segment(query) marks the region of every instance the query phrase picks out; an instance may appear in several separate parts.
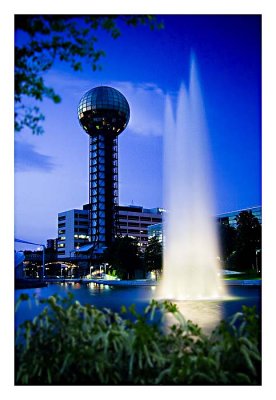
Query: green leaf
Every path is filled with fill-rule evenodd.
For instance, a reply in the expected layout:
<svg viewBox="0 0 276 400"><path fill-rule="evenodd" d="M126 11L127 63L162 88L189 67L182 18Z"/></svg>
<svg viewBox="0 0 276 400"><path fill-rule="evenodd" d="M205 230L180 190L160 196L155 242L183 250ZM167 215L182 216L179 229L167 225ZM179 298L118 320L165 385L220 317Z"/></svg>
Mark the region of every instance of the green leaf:
<svg viewBox="0 0 276 400"><path fill-rule="evenodd" d="M240 350L243 355L246 362L247 367L249 368L254 376L256 375L256 370L250 358L250 357L249 353L247 349L243 344L240 349Z"/></svg>

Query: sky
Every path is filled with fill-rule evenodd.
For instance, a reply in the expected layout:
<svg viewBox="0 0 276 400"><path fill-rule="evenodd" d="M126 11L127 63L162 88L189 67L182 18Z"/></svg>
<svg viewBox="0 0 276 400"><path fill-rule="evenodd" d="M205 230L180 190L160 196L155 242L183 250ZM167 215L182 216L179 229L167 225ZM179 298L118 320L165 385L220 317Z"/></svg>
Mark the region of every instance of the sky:
<svg viewBox="0 0 276 400"><path fill-rule="evenodd" d="M166 95L170 95L175 102L181 83L188 84L191 51L196 55L208 129L213 171L217 214L261 204L261 17L253 15L161 15L160 20L164 21L164 29L151 31L146 27L122 27L122 36L115 40L102 32L98 33L98 46L107 53L101 62L102 70L94 73L87 64L82 72L73 72L67 64L57 63L45 76L45 81L61 95L62 101L59 105L45 99L40 105L41 111L45 114L44 135L34 136L27 130L15 134L15 237L37 243L45 243L47 239L57 237L57 216L59 212L81 207L88 202L88 136L80 126L77 117L78 102L84 93L95 86L103 85L112 86L122 92L129 102L131 116L128 126L119 137L119 201L121 205L135 204L149 208L163 206L162 184L164 107Z"/></svg>

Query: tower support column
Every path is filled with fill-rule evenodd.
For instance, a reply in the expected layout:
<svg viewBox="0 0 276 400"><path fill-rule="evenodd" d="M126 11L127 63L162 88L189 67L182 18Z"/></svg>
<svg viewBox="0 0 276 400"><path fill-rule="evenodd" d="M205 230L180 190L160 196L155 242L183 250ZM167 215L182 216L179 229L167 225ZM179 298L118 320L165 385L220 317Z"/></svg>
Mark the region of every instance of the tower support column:
<svg viewBox="0 0 276 400"><path fill-rule="evenodd" d="M118 193L118 138L102 132L99 134L89 136L89 202L90 206L89 213L89 231L94 248L102 248L110 245L117 233Z"/></svg>

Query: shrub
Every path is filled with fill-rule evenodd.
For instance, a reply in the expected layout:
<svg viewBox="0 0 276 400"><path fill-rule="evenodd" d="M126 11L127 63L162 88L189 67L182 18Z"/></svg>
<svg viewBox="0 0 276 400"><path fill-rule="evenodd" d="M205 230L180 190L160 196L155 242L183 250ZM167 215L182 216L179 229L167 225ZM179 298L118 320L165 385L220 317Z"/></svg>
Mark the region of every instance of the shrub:
<svg viewBox="0 0 276 400"><path fill-rule="evenodd" d="M15 354L16 384L52 384L75 385L124 384L147 385L168 384L194 385L201 384L260 384L260 323L254 309L243 307L242 312L238 313L229 321L222 321L209 336L204 335L199 327L183 317L175 305L167 301L161 302L152 301L142 314L138 314L133 306L127 309L123 306L119 314L106 309L101 310L89 305L82 305L71 296L64 299L54 296L39 301L46 305L42 312L31 321L25 321L19 328L16 335ZM169 312L175 316L175 324L165 328L164 319ZM26 300L26 294L19 301ZM131 316L127 317L129 311Z"/></svg>

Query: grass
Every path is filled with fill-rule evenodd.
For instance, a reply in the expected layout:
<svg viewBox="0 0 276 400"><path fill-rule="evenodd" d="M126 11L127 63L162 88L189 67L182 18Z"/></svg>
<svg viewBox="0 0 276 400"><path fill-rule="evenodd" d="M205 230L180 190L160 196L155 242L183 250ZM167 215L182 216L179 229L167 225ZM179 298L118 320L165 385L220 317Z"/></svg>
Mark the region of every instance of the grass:
<svg viewBox="0 0 276 400"><path fill-rule="evenodd" d="M248 272L241 273L241 274L225 276L224 279L227 280L254 280L261 279L261 274L259 273L254 272L256 271L250 272L252 271L246 271Z"/></svg>

